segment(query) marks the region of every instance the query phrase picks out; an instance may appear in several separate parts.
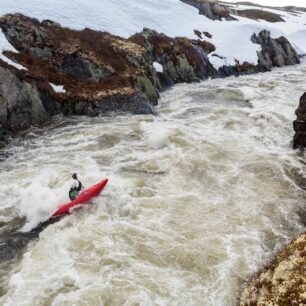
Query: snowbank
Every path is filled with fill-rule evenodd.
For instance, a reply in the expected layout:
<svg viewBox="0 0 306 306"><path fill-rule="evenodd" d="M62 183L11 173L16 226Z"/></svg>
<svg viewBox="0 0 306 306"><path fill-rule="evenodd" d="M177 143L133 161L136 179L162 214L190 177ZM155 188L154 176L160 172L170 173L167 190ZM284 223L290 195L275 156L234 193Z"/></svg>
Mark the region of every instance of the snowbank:
<svg viewBox="0 0 306 306"><path fill-rule="evenodd" d="M0 10L0 15L18 12L41 20L50 19L58 22L63 26L78 29L87 27L97 30L107 31L116 35L127 37L147 27L164 33L172 37L181 36L198 39L193 30L206 31L214 36L208 40L216 46L216 53L225 59L213 61L216 68L225 65L235 65L235 58L241 62L246 61L257 64L257 51L261 48L249 41L253 33L257 34L265 28L271 31L273 35L289 35L290 41L296 45L301 52L306 52L306 47L301 37L296 34L305 29L306 14L295 16L284 13L287 23L271 23L240 18L238 22L213 21L198 13L198 10L177 0L102 0L70 0L66 1L58 0L33 0L29 1L15 0L1 3Z"/></svg>

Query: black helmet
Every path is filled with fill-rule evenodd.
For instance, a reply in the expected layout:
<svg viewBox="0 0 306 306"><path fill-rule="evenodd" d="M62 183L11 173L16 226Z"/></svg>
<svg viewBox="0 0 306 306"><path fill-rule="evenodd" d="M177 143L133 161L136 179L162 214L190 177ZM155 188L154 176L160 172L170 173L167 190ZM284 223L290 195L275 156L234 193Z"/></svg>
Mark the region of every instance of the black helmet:
<svg viewBox="0 0 306 306"><path fill-rule="evenodd" d="M77 179L77 174L75 172L72 176L73 179Z"/></svg>

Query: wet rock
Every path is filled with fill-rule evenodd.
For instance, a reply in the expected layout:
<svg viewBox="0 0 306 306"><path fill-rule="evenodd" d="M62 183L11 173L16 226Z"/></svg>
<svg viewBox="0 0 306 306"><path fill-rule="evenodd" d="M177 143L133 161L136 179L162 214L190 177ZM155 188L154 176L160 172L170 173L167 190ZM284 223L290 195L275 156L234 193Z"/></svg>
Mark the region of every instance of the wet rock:
<svg viewBox="0 0 306 306"><path fill-rule="evenodd" d="M305 275L306 259L306 234L303 234L291 243L283 250L277 254L275 258L264 268L258 273L253 276L246 284L241 293L239 304L241 306L264 305L291 305L293 306L306 305L306 279Z"/></svg>
<svg viewBox="0 0 306 306"><path fill-rule="evenodd" d="M296 113L297 119L294 121L293 125L295 133L293 141L293 147L294 149L301 148L301 149L306 148L306 93L304 93L300 99L300 102L298 107L295 113Z"/></svg>
<svg viewBox="0 0 306 306"><path fill-rule="evenodd" d="M62 102L71 101L75 102L84 101L95 103L113 95L131 95L136 93L135 86L137 76L142 73L141 64L144 60L145 50L140 46L128 40L106 33L85 29L81 31L75 31L65 28L61 28L58 24L48 21L38 22L40 21L18 14L3 16L0 20L0 26L9 41L20 53L5 53L8 57L27 67L28 71L19 72L18 77L35 80L38 90L47 92L54 100ZM55 92L50 83L64 86L65 93Z"/></svg>

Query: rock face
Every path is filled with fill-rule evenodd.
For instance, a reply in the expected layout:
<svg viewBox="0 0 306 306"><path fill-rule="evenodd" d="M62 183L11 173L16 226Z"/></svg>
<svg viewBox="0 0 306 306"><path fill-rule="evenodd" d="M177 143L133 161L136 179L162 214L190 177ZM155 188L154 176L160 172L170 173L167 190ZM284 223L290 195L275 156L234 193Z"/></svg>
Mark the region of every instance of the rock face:
<svg viewBox="0 0 306 306"><path fill-rule="evenodd" d="M4 140L4 137L12 131L17 131L25 129L33 125L40 125L49 119L49 115L45 110L36 87L25 81L20 80L20 79L8 70L0 67L0 142Z"/></svg>
<svg viewBox="0 0 306 306"><path fill-rule="evenodd" d="M99 108L103 101L121 95L135 99L135 95L139 95L138 91L133 87L137 74L141 73L145 51L141 46L134 44L127 40L105 33L85 29L80 32L62 28L57 24L50 21L40 21L17 14L4 16L0 20L0 26L9 41L20 53L7 52L6 56L26 67L28 71L18 71L18 77L30 82L34 81L40 92L49 94L49 97L61 103L69 101L80 104L91 102L94 106L91 111L99 113ZM51 87L50 83L64 86L65 93L58 93ZM148 107L147 112L153 112ZM149 105L148 101L142 102Z"/></svg>
<svg viewBox="0 0 306 306"><path fill-rule="evenodd" d="M304 93L300 100L300 102L298 107L296 111L297 118L294 122L293 125L295 133L293 141L293 148L295 149L300 148L302 149L306 147L306 93Z"/></svg>
<svg viewBox="0 0 306 306"><path fill-rule="evenodd" d="M244 10L240 9L237 10L232 4L221 4L216 1L210 0L180 0L183 2L197 8L199 10L199 14L203 15L212 20L216 20L237 21L237 19L233 16L238 16L256 20L264 20L271 23L280 22L286 21L281 17L281 14L277 14L272 12L261 9L248 9ZM294 10L289 7L283 9L294 13ZM253 3L247 2L245 4L251 4ZM298 9L301 11L303 9ZM243 4L241 1L240 4Z"/></svg>
<svg viewBox="0 0 306 306"><path fill-rule="evenodd" d="M4 52L5 56L24 67L20 70L0 60L0 142L8 133L14 133L33 125L39 125L55 114L95 115L118 111L128 112L136 114L155 114L153 106L158 103L159 92L175 84L183 82L195 82L209 78L236 76L270 70L275 66L291 65L299 62L298 56L290 44L284 37L272 39L266 30L252 37L252 42L262 45L262 52L258 53L259 60L257 65L237 61L235 66L224 66L217 70L210 63L208 55L215 51L215 46L202 38L202 32L197 31L199 39L173 38L149 29L144 30L127 39L102 32L86 29L79 31L64 28L50 20L40 21L18 14L10 14L0 18L0 27L8 40L20 53ZM210 37L210 33L203 32L204 36ZM209 3L210 7L216 3Z"/></svg>
<svg viewBox="0 0 306 306"><path fill-rule="evenodd" d="M140 45L147 51L146 56L146 62L151 63L158 62L162 67L162 71L158 72L149 65L146 69L149 69L146 74L156 89L157 91L162 90L177 83L185 82L189 83L206 79L209 77L218 77L218 72L210 63L207 55L215 50L215 46L208 42L199 40L192 40L184 38L171 38L165 35L149 29L144 29L144 31L131 37L130 40ZM144 83L144 80L140 80L140 84Z"/></svg>
<svg viewBox="0 0 306 306"><path fill-rule="evenodd" d="M240 298L239 305L242 306L264 305L295 306L306 305L306 234L302 235L290 244L281 252L277 256L269 265L251 279L243 290Z"/></svg>
<svg viewBox="0 0 306 306"><path fill-rule="evenodd" d="M261 69L264 71L270 70L273 67L282 67L288 65L292 65L300 63L299 56L289 42L285 37L281 37L277 39L272 39L269 31L264 30L260 32L258 36L254 34L251 39L253 43L261 44L262 48L262 52L258 52L258 63Z"/></svg>

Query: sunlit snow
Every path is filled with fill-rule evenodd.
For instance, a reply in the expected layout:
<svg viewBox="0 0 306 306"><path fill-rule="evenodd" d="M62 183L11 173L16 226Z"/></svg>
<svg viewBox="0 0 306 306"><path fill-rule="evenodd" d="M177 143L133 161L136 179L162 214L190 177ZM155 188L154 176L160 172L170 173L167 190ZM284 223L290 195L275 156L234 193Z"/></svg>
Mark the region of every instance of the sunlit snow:
<svg viewBox="0 0 306 306"><path fill-rule="evenodd" d="M184 36L189 38L198 39L193 30L206 31L214 36L210 41L217 47L215 53L224 58L223 60L213 58L213 64L217 68L223 65L235 65L237 59L241 62L247 61L253 64L257 64L257 52L261 46L251 43L250 39L253 33L257 34L264 29L271 31L273 38L285 34L301 53L306 53L306 44L301 37L301 31L306 30L306 12L294 16L288 13L282 13L285 17L286 22L271 23L264 21L259 21L238 17L239 21L213 21L198 13L198 10L178 0L94 0L90 1L84 0L66 1L58 0L49 1L45 0L33 0L29 1L15 0L1 2L0 15L18 12L41 20L50 19L59 22L62 26L77 29L88 27L96 30L107 31L120 36L127 37L147 27L166 34L172 37L177 36Z"/></svg>

